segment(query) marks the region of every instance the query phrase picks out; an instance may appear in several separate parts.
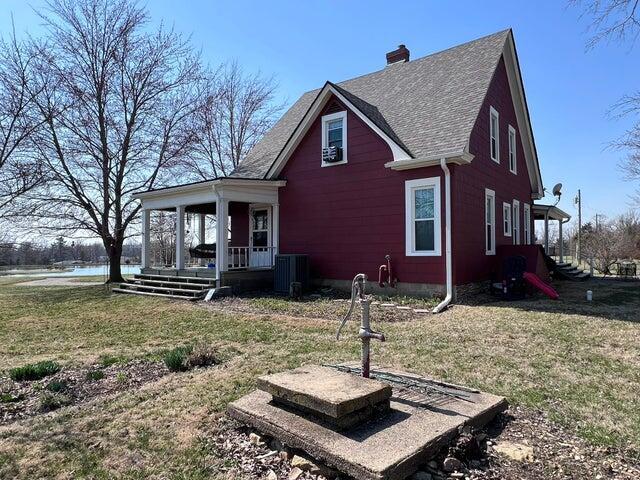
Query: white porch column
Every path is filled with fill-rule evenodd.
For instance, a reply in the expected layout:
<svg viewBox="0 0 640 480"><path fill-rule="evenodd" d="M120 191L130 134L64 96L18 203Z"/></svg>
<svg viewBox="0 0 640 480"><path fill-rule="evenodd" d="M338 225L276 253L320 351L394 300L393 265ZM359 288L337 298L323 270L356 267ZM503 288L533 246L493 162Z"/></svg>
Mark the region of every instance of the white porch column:
<svg viewBox="0 0 640 480"><path fill-rule="evenodd" d="M199 229L198 234L198 244L202 244L206 243L206 214L199 214L198 219L198 225ZM206 265L207 259L202 258L198 260L201 266Z"/></svg>
<svg viewBox="0 0 640 480"><path fill-rule="evenodd" d="M184 258L185 232L184 228L185 224L185 206L181 205L176 207L176 269L179 270L184 269Z"/></svg>
<svg viewBox="0 0 640 480"><path fill-rule="evenodd" d="M548 212L545 212L544 223L544 249L546 254L549 255L549 221Z"/></svg>
<svg viewBox="0 0 640 480"><path fill-rule="evenodd" d="M559 224L559 262L563 264L563 228L564 218L563 220L562 218L558 220Z"/></svg>
<svg viewBox="0 0 640 480"><path fill-rule="evenodd" d="M273 255L272 264L275 265L275 257L279 252L279 204L272 204L272 239Z"/></svg>
<svg viewBox="0 0 640 480"><path fill-rule="evenodd" d="M216 276L219 283L221 279L221 272L227 271L228 265L228 200L221 198L217 200L216 211Z"/></svg>
<svg viewBox="0 0 640 480"><path fill-rule="evenodd" d="M142 238L141 261L141 268L148 268L151 266L150 257L150 215L151 211L144 208L141 212L141 228Z"/></svg>

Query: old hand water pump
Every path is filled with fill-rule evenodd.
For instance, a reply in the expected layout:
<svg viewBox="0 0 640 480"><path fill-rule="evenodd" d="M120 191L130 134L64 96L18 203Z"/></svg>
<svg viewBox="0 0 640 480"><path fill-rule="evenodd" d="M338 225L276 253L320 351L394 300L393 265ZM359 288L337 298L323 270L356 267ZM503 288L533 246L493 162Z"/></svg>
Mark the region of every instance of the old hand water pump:
<svg viewBox="0 0 640 480"><path fill-rule="evenodd" d="M356 300L362 305L362 318L359 333L359 337L362 342L362 376L366 378L370 377L370 340L373 338L385 342L385 336L381 333L371 330L370 325L370 312L371 298L365 295L365 289L367 278L365 274L360 273L355 276L352 283L350 308L339 326L336 337L339 341L341 331L351 315L355 306Z"/></svg>

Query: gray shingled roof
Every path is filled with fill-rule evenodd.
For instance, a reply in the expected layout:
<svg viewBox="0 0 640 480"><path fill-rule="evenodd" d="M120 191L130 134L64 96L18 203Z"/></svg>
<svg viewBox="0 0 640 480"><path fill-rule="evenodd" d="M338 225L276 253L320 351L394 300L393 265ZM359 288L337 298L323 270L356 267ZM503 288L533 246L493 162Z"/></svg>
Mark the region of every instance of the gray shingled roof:
<svg viewBox="0 0 640 480"><path fill-rule="evenodd" d="M501 56L510 30L505 30L410 62L394 64L378 71L333 85L380 128L415 158L431 157L453 152L460 152L465 148L490 82ZM249 153L232 175L238 177L263 178L321 90L317 89L304 94Z"/></svg>

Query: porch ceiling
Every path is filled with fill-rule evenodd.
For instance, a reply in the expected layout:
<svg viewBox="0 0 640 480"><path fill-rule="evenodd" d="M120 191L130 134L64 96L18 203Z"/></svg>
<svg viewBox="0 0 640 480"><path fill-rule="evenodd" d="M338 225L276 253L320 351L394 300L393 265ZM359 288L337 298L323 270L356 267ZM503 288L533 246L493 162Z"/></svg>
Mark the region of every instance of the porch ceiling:
<svg viewBox="0 0 640 480"><path fill-rule="evenodd" d="M536 220L544 220L546 215L548 215L548 218L552 220L571 220L571 215L570 215L554 205L550 205L534 204L532 208L535 221Z"/></svg>

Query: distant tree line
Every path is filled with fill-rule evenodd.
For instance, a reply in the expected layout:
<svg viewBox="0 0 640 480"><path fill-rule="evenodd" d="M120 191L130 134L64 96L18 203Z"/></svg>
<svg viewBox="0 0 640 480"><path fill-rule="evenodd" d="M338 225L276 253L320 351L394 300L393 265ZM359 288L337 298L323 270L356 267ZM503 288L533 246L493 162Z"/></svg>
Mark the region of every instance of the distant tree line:
<svg viewBox="0 0 640 480"><path fill-rule="evenodd" d="M59 262L79 261L94 264L106 264L107 255L103 245L97 242L67 241L64 237L59 237L49 244L41 244L29 241L15 242L5 240L0 242L0 267L39 266L50 266ZM123 249L123 257L135 263L140 257L141 246L136 243L126 243Z"/></svg>

